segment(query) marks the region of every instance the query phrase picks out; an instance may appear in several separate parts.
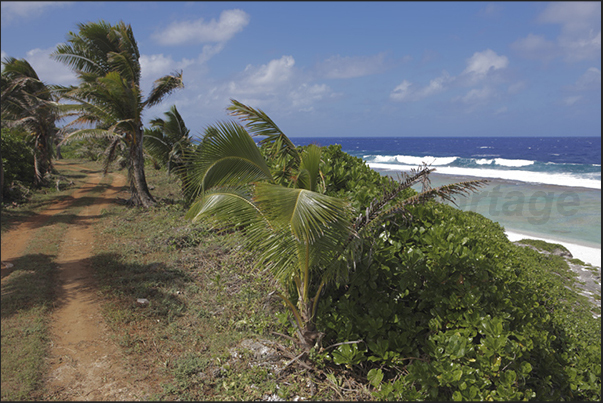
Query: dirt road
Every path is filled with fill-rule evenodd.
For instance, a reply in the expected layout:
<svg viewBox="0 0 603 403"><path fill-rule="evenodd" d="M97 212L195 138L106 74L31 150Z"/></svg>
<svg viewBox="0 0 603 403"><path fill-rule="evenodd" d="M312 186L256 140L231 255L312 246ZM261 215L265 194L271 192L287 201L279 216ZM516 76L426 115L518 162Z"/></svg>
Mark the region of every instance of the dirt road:
<svg viewBox="0 0 603 403"><path fill-rule="evenodd" d="M111 175L112 181L100 195L90 198L90 192L98 185L102 178L99 172L90 172L84 185L80 186L69 199L52 205L2 236L1 257L3 264L21 257L35 233L53 215L67 212L75 207L81 198L86 197L91 199L70 221L56 259L59 269L60 288L50 327L51 335L50 370L46 379L43 398L55 400L146 400L149 395L149 389L141 379L136 379L134 368L128 368L119 347L109 336L110 332L101 315L90 259L93 255L95 236L92 225L103 209L115 201L118 194L125 191L126 180L123 175Z"/></svg>

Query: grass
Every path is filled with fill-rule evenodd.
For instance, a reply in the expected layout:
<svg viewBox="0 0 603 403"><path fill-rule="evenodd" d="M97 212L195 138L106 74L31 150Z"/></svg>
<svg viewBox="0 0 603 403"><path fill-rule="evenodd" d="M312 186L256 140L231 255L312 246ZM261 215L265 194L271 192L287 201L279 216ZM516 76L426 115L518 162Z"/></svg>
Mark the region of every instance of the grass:
<svg viewBox="0 0 603 403"><path fill-rule="evenodd" d="M156 393L152 398L164 400L252 400L274 395L284 398L303 397L329 400L337 397L324 381L293 365L282 371L275 368L284 362L259 362L253 354L240 345L245 340L257 340L268 346L275 344L293 350L288 340L275 336L273 332L288 334L288 325L275 319L275 314L284 315L285 310L281 303L269 294L276 289L276 283L270 274L255 266L252 255L242 248L240 234L212 231L200 223L191 223L183 218L187 208L179 201L179 183L164 172L148 168L147 179L158 205L148 210L113 205L108 216L97 224L96 232L103 240L95 252L94 264L103 300L104 314L117 340L131 360L149 371L151 378L156 380ZM143 307L136 303L137 298L147 298L151 303Z"/></svg>

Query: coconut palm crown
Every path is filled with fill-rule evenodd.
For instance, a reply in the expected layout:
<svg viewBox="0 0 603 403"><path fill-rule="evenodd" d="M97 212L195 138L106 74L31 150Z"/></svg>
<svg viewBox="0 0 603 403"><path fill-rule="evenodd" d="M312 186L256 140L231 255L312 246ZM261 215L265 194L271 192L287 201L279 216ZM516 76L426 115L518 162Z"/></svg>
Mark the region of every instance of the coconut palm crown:
<svg viewBox="0 0 603 403"><path fill-rule="evenodd" d="M167 75L156 80L150 93L145 99L141 93L140 80L141 76L140 53L130 25L123 22L112 25L102 20L94 23L78 24L79 32L70 32L67 36L67 43L58 45L51 57L69 66L78 76L79 86L57 88L62 98L74 103L61 105L66 113L78 117L69 125L95 126L91 128L82 128L70 134L69 139L79 139L93 136L100 137L118 138L128 147L130 188L132 195L130 202L135 205L150 206L155 202L148 189L144 172L143 139L143 126L142 117L144 109L158 104L168 95L177 88L183 88L182 72Z"/></svg>

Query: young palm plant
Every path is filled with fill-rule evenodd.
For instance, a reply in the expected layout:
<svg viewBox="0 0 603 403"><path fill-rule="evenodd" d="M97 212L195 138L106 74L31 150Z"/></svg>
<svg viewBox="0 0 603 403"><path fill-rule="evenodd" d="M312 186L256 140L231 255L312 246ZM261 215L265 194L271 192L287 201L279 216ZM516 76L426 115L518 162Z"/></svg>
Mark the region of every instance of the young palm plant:
<svg viewBox="0 0 603 403"><path fill-rule="evenodd" d="M122 141L128 148L130 188L132 196L130 200L131 204L149 207L155 203L147 185L144 170L142 113L144 109L160 103L162 99L176 89L183 87L182 72L157 78L149 95L143 100L140 84L141 71L139 50L130 25L120 22L113 26L103 21L94 23L78 24L79 33L69 32L67 43L58 45L51 57L66 64L76 73L80 83L77 87L61 87L57 88L63 98L75 103L63 104L62 109L78 117L69 125L97 125L93 128L83 128L70 134L69 139L79 139L89 137L106 137Z"/></svg>
<svg viewBox="0 0 603 403"><path fill-rule="evenodd" d="M360 256L358 250L362 243L362 237L371 235L370 229L387 218L411 205L425 202L438 196L451 200L453 195L472 191L484 181L470 181L427 190L407 199L399 198L404 190L427 177L432 170L425 166L405 176L401 182L387 191L355 219L349 201L323 194L320 175L321 149L313 144L300 153L291 142L265 114L233 100L230 111L247 121L249 130L257 134L267 136L266 146L288 167L289 185L277 183L259 149L246 129L236 123L220 123L207 129L198 152L190 163L187 185L197 197L187 214L187 218L194 220L204 219L218 227L242 228L249 247L258 253L258 263L271 270L285 289L293 289L298 301L292 301L281 292L276 291L292 312L300 344L307 352L319 337L313 323L319 296L324 286L332 280L344 281L348 270Z"/></svg>
<svg viewBox="0 0 603 403"><path fill-rule="evenodd" d="M306 347L311 346L315 333L313 318L316 307L314 303L320 290L312 290L314 276L319 268L326 265L350 230L349 204L344 200L327 196L311 189L318 176L319 148L315 147L300 156L300 165L305 173L295 189L275 184L271 172L254 141L241 125L234 123L221 123L208 128L200 146L202 151L190 167L189 185L197 188L198 199L190 208L187 217L194 220L204 218L219 226L243 227L248 247L259 253L258 263L270 269L285 287L294 285L298 301L292 302L282 293L277 293L292 311L301 344Z"/></svg>
<svg viewBox="0 0 603 403"><path fill-rule="evenodd" d="M157 118L150 121L151 129L144 129L145 147L146 151L150 155L154 162L167 168L168 175L174 172L178 173L185 162L185 155L192 147L192 140L189 135L190 131L186 126L182 117L174 104L165 115L166 119Z"/></svg>

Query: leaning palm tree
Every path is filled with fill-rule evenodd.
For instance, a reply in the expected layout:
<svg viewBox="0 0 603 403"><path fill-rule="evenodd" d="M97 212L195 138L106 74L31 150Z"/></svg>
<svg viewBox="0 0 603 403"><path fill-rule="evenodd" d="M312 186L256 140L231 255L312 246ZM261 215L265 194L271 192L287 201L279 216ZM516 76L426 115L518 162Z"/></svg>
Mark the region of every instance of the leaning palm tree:
<svg viewBox="0 0 603 403"><path fill-rule="evenodd" d="M343 199L327 196L320 191L320 148L312 145L300 153L291 142L265 114L232 100L231 110L248 122L251 131L259 131L269 139L266 143L272 150L280 150L298 162L290 166L291 186L277 184L259 149L245 128L235 123L222 123L208 128L190 169L187 186L194 188L197 199L188 212L187 217L193 220L205 219L214 225L243 229L247 245L259 254L258 263L270 269L285 289L292 289L298 300L293 302L281 292L277 292L291 311L300 344L307 352L318 336L313 323L319 296L324 286L332 280L345 281L348 270L358 258L358 249L363 237L371 235L371 229L396 213L404 212L408 206L425 202L439 196L449 200L456 194L461 194L476 189L484 181L469 181L427 190L406 200L400 197L406 189L423 180L433 170L425 166L407 175L395 186L391 187L355 218L349 202Z"/></svg>
<svg viewBox="0 0 603 403"><path fill-rule="evenodd" d="M108 137L123 142L128 149L129 163L128 167L132 204L148 207L155 203L146 183L144 168L142 114L144 109L158 104L175 89L183 87L182 72L162 77L156 80L150 93L144 100L140 85L141 71L139 50L130 25L120 22L113 26L101 20L95 23L78 24L79 33L70 32L67 36L67 43L58 45L51 57L68 65L76 74L79 80L79 86L58 88L61 97L75 103L62 105L63 109L78 117L69 125L97 125L92 128L82 128L70 134L69 139L79 139L89 137Z"/></svg>
<svg viewBox="0 0 603 403"><path fill-rule="evenodd" d="M56 122L59 118L55 96L52 92L50 87L41 81L32 66L24 59L19 59L8 57L2 61L1 105L2 127L21 127L32 136L34 156L34 185L41 185L44 175L52 171L53 140L57 133Z"/></svg>

